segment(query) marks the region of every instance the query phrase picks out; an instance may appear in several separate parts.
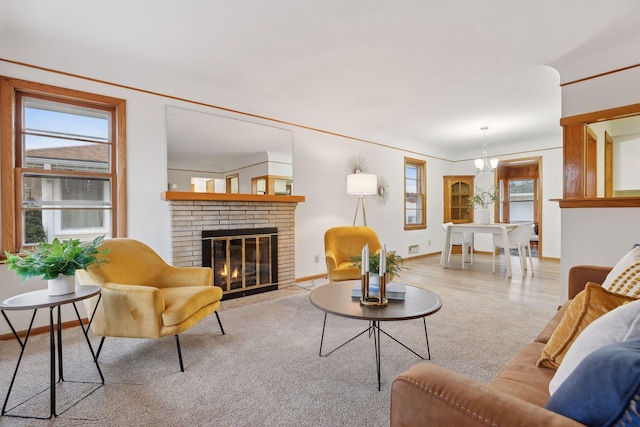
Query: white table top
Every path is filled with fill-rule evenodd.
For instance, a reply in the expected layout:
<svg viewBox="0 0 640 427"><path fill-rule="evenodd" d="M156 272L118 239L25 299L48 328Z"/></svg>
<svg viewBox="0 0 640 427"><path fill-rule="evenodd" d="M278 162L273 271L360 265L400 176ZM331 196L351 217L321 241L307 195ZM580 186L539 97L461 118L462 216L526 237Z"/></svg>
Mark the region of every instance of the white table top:
<svg viewBox="0 0 640 427"><path fill-rule="evenodd" d="M504 247L508 247L509 245L508 233L512 231L518 227L518 224L500 223L481 224L473 223L464 223L460 224L448 224L445 236L443 250L443 254L442 268L449 268L449 255L451 250L449 242L450 242L452 232L461 232L486 233L502 235ZM506 252L505 261L507 273L507 277L512 277L512 272L510 258L508 250ZM464 252L463 254L463 266L464 264Z"/></svg>
<svg viewBox="0 0 640 427"><path fill-rule="evenodd" d="M75 288L75 292L63 295L50 296L47 289L33 291L17 295L6 299L0 303L0 310L23 310L44 308L49 307L53 307L86 299L98 294L101 292L100 286L92 285L82 285Z"/></svg>
<svg viewBox="0 0 640 427"><path fill-rule="evenodd" d="M506 228L509 232L513 230L518 227L518 224L498 223L483 224L471 223L463 223L459 224L450 224L449 227L461 228L468 229L468 231L474 231L474 228L478 232L484 232L488 233L492 232L492 230L498 233L503 229L501 228Z"/></svg>

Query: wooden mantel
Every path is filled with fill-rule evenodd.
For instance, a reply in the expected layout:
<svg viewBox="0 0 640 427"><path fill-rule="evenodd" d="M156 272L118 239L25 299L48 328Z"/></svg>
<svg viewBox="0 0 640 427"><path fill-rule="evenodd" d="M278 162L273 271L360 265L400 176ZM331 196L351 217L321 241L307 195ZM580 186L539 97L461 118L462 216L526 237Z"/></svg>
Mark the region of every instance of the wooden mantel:
<svg viewBox="0 0 640 427"><path fill-rule="evenodd" d="M640 197L620 197L614 198L608 197L610 198L581 198L559 199L550 199L550 201L555 201L559 202L559 208L606 208L610 207L617 208L640 207Z"/></svg>
<svg viewBox="0 0 640 427"><path fill-rule="evenodd" d="M186 192L166 191L161 194L162 200L173 201L235 201L266 202L297 203L305 202L305 196L287 195L269 195L247 194L210 193L204 192Z"/></svg>

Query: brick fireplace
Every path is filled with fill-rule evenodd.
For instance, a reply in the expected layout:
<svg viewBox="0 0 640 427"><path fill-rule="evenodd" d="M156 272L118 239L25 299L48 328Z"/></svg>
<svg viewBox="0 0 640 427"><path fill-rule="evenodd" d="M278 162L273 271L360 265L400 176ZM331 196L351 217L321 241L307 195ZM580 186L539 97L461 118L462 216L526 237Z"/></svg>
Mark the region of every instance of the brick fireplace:
<svg viewBox="0 0 640 427"><path fill-rule="evenodd" d="M277 229L277 287L281 288L293 285L295 277L295 212L298 202L304 202L304 196L283 196L174 192L164 192L163 199L169 202L171 218L171 234L172 264L176 266L202 266L202 231L245 229L258 229L272 227Z"/></svg>

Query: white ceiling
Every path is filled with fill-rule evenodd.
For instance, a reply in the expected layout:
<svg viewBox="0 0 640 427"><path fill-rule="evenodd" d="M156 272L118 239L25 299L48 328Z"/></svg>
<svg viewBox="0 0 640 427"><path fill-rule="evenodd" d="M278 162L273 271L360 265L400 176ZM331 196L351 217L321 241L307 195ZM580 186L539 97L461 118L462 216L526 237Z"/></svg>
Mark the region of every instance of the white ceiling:
<svg viewBox="0 0 640 427"><path fill-rule="evenodd" d="M490 156L508 151L508 145L560 146L560 83L640 63L640 3L636 0L455 0L194 0L188 1L164 0L92 2L84 0L31 1L0 0L0 57L164 93L175 94L258 115L454 159L476 151L482 142L481 126L489 126L486 137ZM198 83L198 90L186 88L189 84Z"/></svg>

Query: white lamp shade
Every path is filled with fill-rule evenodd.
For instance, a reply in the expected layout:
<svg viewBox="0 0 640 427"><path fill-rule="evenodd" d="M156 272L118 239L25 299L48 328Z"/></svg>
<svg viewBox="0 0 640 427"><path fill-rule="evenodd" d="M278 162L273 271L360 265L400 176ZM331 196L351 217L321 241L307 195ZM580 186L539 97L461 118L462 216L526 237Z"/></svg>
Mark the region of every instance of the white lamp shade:
<svg viewBox="0 0 640 427"><path fill-rule="evenodd" d="M347 193L353 195L371 195L377 193L377 175L373 174L367 174L360 173L356 174L351 174L347 175Z"/></svg>
<svg viewBox="0 0 640 427"><path fill-rule="evenodd" d="M490 162L491 167L494 169L498 166L499 160L494 158L495 159L491 159Z"/></svg>
<svg viewBox="0 0 640 427"><path fill-rule="evenodd" d="M475 165L477 169L482 169L483 165L484 164L483 159L476 159L475 161Z"/></svg>

